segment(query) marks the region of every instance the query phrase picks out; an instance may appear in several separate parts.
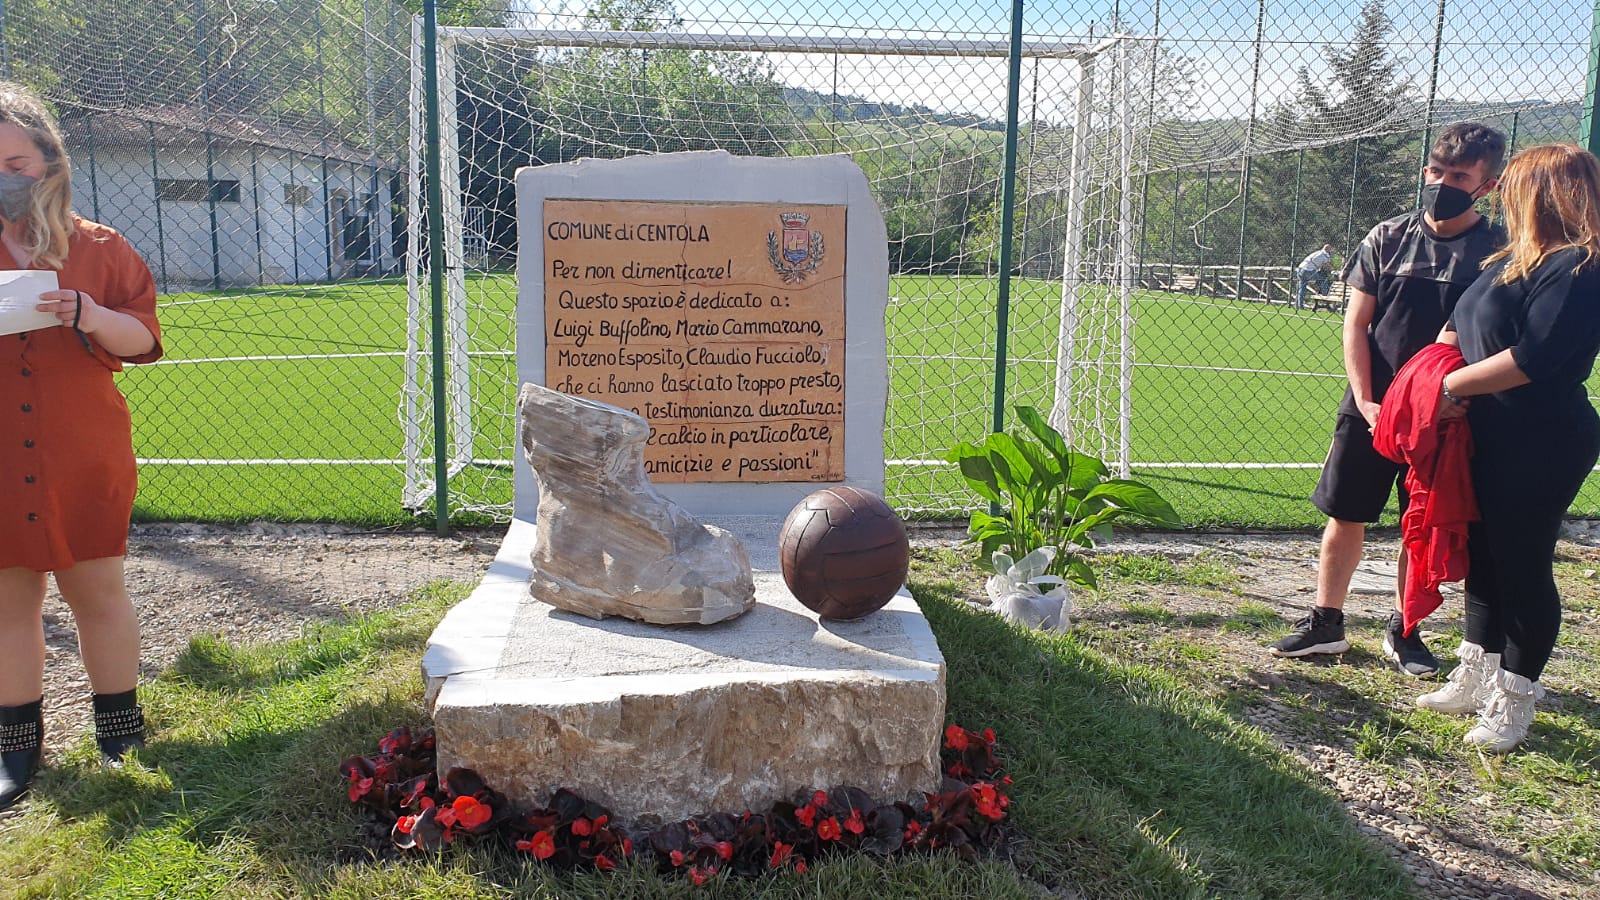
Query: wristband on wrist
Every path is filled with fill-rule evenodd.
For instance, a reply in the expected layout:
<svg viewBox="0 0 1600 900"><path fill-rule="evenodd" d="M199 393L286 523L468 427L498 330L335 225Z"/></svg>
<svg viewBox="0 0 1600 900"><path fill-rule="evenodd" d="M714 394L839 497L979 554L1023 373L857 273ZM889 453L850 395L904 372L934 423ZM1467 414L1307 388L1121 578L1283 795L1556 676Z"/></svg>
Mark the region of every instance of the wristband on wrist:
<svg viewBox="0 0 1600 900"><path fill-rule="evenodd" d="M1443 396L1453 404L1457 406L1463 406L1465 403L1464 399L1450 390L1445 380L1441 378L1441 392Z"/></svg>

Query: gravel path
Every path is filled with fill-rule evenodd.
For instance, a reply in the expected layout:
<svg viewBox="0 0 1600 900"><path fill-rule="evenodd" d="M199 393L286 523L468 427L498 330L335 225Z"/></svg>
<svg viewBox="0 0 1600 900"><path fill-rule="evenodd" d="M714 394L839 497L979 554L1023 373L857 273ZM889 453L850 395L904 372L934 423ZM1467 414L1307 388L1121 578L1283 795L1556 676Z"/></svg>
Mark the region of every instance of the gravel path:
<svg viewBox="0 0 1600 900"><path fill-rule="evenodd" d="M476 530L441 539L430 531L361 531L330 526L255 524L237 527L181 524L134 526L127 559L127 580L142 626L141 679L148 679L169 665L194 636L216 633L233 642L260 642L296 636L307 623L337 619L395 605L417 588L441 578L473 584L482 576L499 544L500 531ZM47 655L44 688L47 752L60 750L80 734L92 731L90 688L79 658L76 631L70 612L52 586L44 610Z"/></svg>

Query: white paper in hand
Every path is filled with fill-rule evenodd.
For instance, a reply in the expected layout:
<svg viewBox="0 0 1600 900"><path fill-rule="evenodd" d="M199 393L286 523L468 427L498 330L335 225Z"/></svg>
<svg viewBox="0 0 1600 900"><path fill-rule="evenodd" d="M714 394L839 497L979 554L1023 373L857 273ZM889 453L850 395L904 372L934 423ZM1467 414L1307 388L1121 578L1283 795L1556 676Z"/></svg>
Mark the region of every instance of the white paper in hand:
<svg viewBox="0 0 1600 900"><path fill-rule="evenodd" d="M36 310L41 293L56 290L58 286L57 273L47 270L0 270L0 335L4 335L59 326L60 322L54 314Z"/></svg>

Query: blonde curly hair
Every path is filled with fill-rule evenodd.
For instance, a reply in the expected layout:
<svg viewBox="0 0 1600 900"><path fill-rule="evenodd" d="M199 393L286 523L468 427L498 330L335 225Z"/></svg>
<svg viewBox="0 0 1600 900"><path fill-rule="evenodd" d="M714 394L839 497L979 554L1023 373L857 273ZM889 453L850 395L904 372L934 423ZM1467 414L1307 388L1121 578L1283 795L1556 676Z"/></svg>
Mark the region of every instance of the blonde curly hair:
<svg viewBox="0 0 1600 900"><path fill-rule="evenodd" d="M41 99L30 89L22 84L0 81L0 122L12 124L22 129L41 151L46 164L46 172L33 191L31 209L25 220L27 228L19 241L37 264L58 270L67 260L69 238L76 228L71 211L71 178L70 163L58 125Z"/></svg>

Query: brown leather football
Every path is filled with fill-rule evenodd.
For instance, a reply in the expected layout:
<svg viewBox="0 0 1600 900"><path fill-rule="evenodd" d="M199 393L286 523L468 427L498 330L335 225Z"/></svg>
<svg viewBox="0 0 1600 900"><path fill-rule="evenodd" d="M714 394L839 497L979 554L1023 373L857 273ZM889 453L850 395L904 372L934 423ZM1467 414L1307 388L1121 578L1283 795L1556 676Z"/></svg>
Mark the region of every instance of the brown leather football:
<svg viewBox="0 0 1600 900"><path fill-rule="evenodd" d="M841 486L816 491L802 500L786 518L780 536L780 565L786 584L800 602L823 618L841 620L858 619L884 606L904 584L909 564L910 548L904 524L881 497L856 487Z"/></svg>

